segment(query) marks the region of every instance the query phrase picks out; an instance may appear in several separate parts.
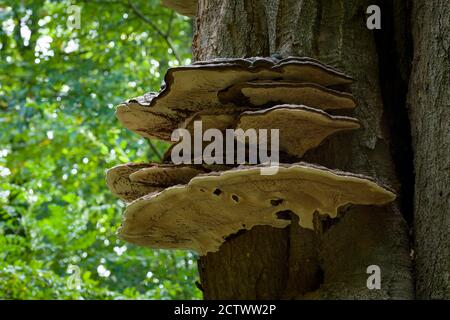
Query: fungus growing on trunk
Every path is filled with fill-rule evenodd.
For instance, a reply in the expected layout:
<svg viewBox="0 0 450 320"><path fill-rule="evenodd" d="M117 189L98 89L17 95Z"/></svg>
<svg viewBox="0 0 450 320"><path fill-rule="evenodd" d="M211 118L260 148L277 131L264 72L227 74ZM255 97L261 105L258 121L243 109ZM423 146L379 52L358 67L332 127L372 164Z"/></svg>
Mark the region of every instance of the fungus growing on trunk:
<svg viewBox="0 0 450 320"><path fill-rule="evenodd" d="M245 111L241 113L229 112L231 113L212 112L206 111L200 112L189 118L182 127L190 132L190 137L194 136L196 128L193 124L197 121L201 121L201 134L211 128L223 131L227 129L242 129L246 131L252 128L258 132L259 129L278 129L280 138L279 145L279 150L293 156L302 157L306 151L316 147L325 139L331 135L340 131L358 129L360 125L359 121L355 118L343 116L333 116L323 111L302 105L279 105L266 109Z"/></svg>
<svg viewBox="0 0 450 320"><path fill-rule="evenodd" d="M154 248L177 249L193 249L201 255L218 250L227 237L243 229L250 229L257 225L265 225L282 228L290 224L290 220L277 213L289 211L299 216L299 222L302 227L314 229L313 220L314 212L336 218L339 208L347 204L372 205L384 205L394 200L396 195L386 187L380 185L368 177L329 169L304 163L280 166L278 174L271 176L260 175L259 166L246 167L242 166L228 171L211 173L194 177L188 184L171 187L159 192L146 195L131 203L125 211L122 225L118 233L119 237L129 242Z"/></svg>
<svg viewBox="0 0 450 320"><path fill-rule="evenodd" d="M333 90L313 83L267 80L257 80L236 84L218 93L219 100L224 103L234 103L237 105L241 105L253 107L270 106L286 103L289 104L303 104L311 107L325 110L330 109L346 109L356 107L356 102L351 94Z"/></svg>
<svg viewBox="0 0 450 320"><path fill-rule="evenodd" d="M114 194L127 201L132 201L125 211L122 225L118 233L121 238L131 243L155 248L196 250L201 255L216 251L229 236L258 225L264 225L282 228L290 224L292 214L297 214L301 227L314 229L314 213L336 218L339 208L347 204L368 205L384 205L394 200L396 196L391 190L365 176L333 170L305 163L274 165L278 169L269 175L262 174L262 165L242 166L230 169L228 160L246 158L224 153L221 149L221 134L229 129L239 130L242 139L231 134L231 141L244 141L249 128L256 139L275 128L275 141L279 138L279 145L270 145L271 150L281 151L290 156L301 157L308 150L317 146L330 135L340 131L360 128L360 122L355 118L331 115L322 110L355 108L356 103L351 94L337 91L352 82L352 78L333 68L310 58L287 57L283 58L231 58L200 61L188 66L169 69L165 77L165 84L158 93L149 93L119 105L115 114L125 127L145 137L171 141L173 130L181 128L173 138L198 137L201 141L187 142L185 147L200 146L206 141L219 140L210 150L209 159L228 159L222 163L195 161L199 165L149 164L128 164L112 168L107 175L108 185ZM185 153L180 144L174 144L165 155L166 161L170 154L186 156L189 164L192 157L191 148ZM265 163L264 154L258 153L255 163ZM204 140L203 132L209 129L216 129ZM194 150L194 159L205 154ZM259 147L268 147L258 140ZM165 1L165 3L182 3L177 1ZM269 140L267 134L262 140ZM273 163L278 164L278 157Z"/></svg>
<svg viewBox="0 0 450 320"><path fill-rule="evenodd" d="M165 76L165 84L159 93L148 93L143 96L131 99L118 106L116 114L121 123L127 128L145 137L169 140L173 130L177 128L188 118L198 112L208 109L239 108L233 101L225 102L219 98L219 93L237 84L260 80L279 81L287 81L291 83L313 83L322 87L348 84L352 82L352 78L339 71L310 58L296 58L292 57L287 59L263 58L233 59L221 59L196 63L191 65L178 67L169 69ZM319 90L316 85L317 99L317 106L324 104L330 109L333 102L340 103L334 108L344 108L354 103L349 96L344 94L339 95L335 91L324 89ZM275 89L274 94L278 94L277 99L281 98L280 103L287 103L294 99L286 94L285 98L290 101L284 101L279 91ZM267 96L260 98L252 90L253 100L266 100ZM310 101L315 102L309 95L303 93ZM273 91L276 85L274 81L271 85ZM281 86L286 86L283 82L279 82ZM300 98L295 101L302 103ZM260 96L262 91L257 90Z"/></svg>
<svg viewBox="0 0 450 320"><path fill-rule="evenodd" d="M253 129L257 130L266 128L268 129L275 128L279 129L279 149L291 155L302 157L306 151L316 147L325 139L329 136L337 132L347 130L351 130L360 128L360 124L358 120L354 118L341 116L333 116L323 111L305 106L293 105L281 105L270 108L256 111L247 111L241 114L238 122L237 127L244 130Z"/></svg>

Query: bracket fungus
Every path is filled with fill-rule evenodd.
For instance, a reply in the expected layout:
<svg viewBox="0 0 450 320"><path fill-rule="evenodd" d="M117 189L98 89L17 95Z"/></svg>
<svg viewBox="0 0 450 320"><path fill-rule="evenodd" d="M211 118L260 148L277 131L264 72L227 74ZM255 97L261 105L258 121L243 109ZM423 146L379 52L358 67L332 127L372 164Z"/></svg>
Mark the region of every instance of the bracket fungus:
<svg viewBox="0 0 450 320"><path fill-rule="evenodd" d="M166 164L128 163L113 167L107 171L106 177L107 185L113 194L126 202L130 202L150 193L163 190L168 187L179 184L185 184L192 178L198 174L207 172L209 171L200 166L180 165Z"/></svg>
<svg viewBox="0 0 450 320"><path fill-rule="evenodd" d="M122 225L118 233L119 237L129 242L154 248L189 249L195 250L201 255L218 250L227 237L243 229L249 229L257 225L267 225L279 228L287 227L291 221L276 213L290 211L299 216L299 222L302 227L313 229L313 216L315 212L335 218L340 207L347 204L374 205L384 205L394 200L396 196L393 192L365 176L332 170L304 163L281 166L277 175L269 176L260 175L258 166L247 167L243 166L228 171L211 173L192 178L188 184L170 187L160 192L148 194L131 203L125 211Z"/></svg>
<svg viewBox="0 0 450 320"><path fill-rule="evenodd" d="M128 100L117 107L116 114L119 120L125 127L142 136L149 138L156 138L170 141L171 132L180 126L186 119L198 112L206 109L239 108L233 101L223 103L219 97L219 93L234 85L251 81L270 80L272 89L278 94L278 98L283 98L276 89L276 81L280 81L279 86L286 87L285 81L292 83L316 83L315 92L317 93L318 107L325 102L326 108L330 108L333 101L341 104L335 108L345 108L353 105L353 100L347 95L337 95L333 90L319 89L318 85L323 87L348 84L352 82L352 78L339 71L316 60L309 58L301 58L291 57L283 59L259 58L235 59L220 59L201 62L169 69L165 76L165 84L158 93L148 93L142 96ZM293 96L286 95L287 101L278 101L282 103L289 103ZM309 97L309 101L313 100L310 96L303 92L304 97ZM299 99L295 99L297 103L302 103Z"/></svg>
<svg viewBox="0 0 450 320"><path fill-rule="evenodd" d="M279 144L279 150L298 157L303 156L306 151L316 147L325 139L332 134L340 131L357 129L360 128L360 122L354 118L343 116L333 116L323 111L316 109L298 105L281 105L270 108L256 111L248 111L241 114L238 121L237 128L245 130L249 129L278 128L280 137Z"/></svg>
<svg viewBox="0 0 450 320"><path fill-rule="evenodd" d="M248 108L237 108L229 109L225 108L221 110L217 110L213 109L201 111L196 113L192 116L186 119L180 126L181 129L185 129L192 133L194 132L194 124L197 120L202 122L202 130L215 129L222 131L234 127L239 116L242 113L249 110Z"/></svg>
<svg viewBox="0 0 450 320"><path fill-rule="evenodd" d="M218 250L227 237L239 231L261 225L283 228L291 223L290 214L297 214L301 227L314 229L313 217L315 213L335 218L340 207L348 204L369 205L384 205L395 200L396 196L390 189L365 176L343 172L305 163L281 164L274 175L261 175L262 165L230 167L219 163L204 164L200 161L198 165L150 164L126 164L117 166L107 171L107 183L113 194L128 202L121 227L118 232L119 237L131 243L155 248L195 250L201 255ZM357 106L352 94L338 91L352 82L352 78L338 70L314 59L305 57L267 58L224 58L196 62L190 65L168 69L164 84L158 93L149 93L127 101L117 107L116 116L125 127L147 138L156 138L170 141L174 130L180 128L195 134L197 119L202 123L200 131L211 129L220 134L227 129L255 130L261 135L260 129L279 129L279 150L299 159L308 150L317 146L330 135L340 131L360 128L360 122L355 118L331 115L322 110L335 109L350 109ZM195 14L192 4L197 1L162 0L164 4L187 14ZM174 144L166 154L175 148L180 145ZM257 163L265 162L259 157Z"/></svg>
<svg viewBox="0 0 450 320"><path fill-rule="evenodd" d="M355 118L344 116L333 116L321 110L301 105L278 105L270 108L255 110L248 110L241 113L229 112L231 113L211 112L199 112L187 120L181 127L189 131L191 136L194 136L196 128L193 124L197 121L201 121L201 135L205 131L212 128L222 131L229 129L241 129L246 132L249 128L258 131L260 129L278 129L280 138L279 145L279 150L293 156L302 157L306 151L316 147L325 139L331 135L340 131L357 129L361 126L359 121Z"/></svg>
<svg viewBox="0 0 450 320"><path fill-rule="evenodd" d="M289 104L304 104L310 107L326 110L329 109L346 109L356 107L356 102L351 94L334 90L312 83L266 80L257 80L236 84L218 93L219 100L224 103L232 103L254 107L269 106L282 103Z"/></svg>

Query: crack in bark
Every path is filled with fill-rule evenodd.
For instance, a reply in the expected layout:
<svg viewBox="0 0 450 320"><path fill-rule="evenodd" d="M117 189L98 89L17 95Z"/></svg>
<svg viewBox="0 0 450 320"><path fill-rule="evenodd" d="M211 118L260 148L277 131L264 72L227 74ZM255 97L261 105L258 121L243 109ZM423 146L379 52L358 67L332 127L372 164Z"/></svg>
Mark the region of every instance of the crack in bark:
<svg viewBox="0 0 450 320"><path fill-rule="evenodd" d="M374 31L379 59L379 76L384 108L383 112L387 118L390 134L390 148L396 171L400 181L400 195L401 211L408 224L412 226L413 220L414 172L411 129L406 100L407 99L409 79L411 71L412 55L412 40L410 35L404 27L409 24L406 5L397 3L397 7L391 0L378 0L382 13L382 29Z"/></svg>

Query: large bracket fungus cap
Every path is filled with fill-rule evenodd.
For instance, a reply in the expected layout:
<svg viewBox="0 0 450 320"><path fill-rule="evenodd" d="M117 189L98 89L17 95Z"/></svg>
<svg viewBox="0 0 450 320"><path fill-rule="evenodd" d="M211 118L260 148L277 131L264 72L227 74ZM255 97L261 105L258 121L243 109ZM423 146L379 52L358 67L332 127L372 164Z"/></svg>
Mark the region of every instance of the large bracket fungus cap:
<svg viewBox="0 0 450 320"><path fill-rule="evenodd" d="M259 58L243 59L223 59L203 62L169 69L165 76L165 84L159 93L148 93L141 97L133 98L117 107L116 116L125 127L145 137L169 140L172 132L187 118L200 111L207 109L230 107L238 108L233 101L225 103L219 99L218 93L236 84L259 80L270 80L285 81L301 83L305 82L325 86L347 84L352 82L352 78L335 69L310 58L296 58L292 57L284 59ZM332 98L351 103L344 94L338 97L326 90L321 90L321 95L327 94L327 101L331 103ZM344 107L345 103L339 106Z"/></svg>
<svg viewBox="0 0 450 320"><path fill-rule="evenodd" d="M190 179L197 175L209 171L199 166L184 165L141 163L129 163L116 166L108 170L106 176L107 186L115 196L127 202L133 201L152 192L161 191L166 188L175 185L188 183Z"/></svg>
<svg viewBox="0 0 450 320"><path fill-rule="evenodd" d="M250 229L257 225L265 225L281 228L285 227L291 222L282 215L276 214L290 211L299 216L299 222L302 227L313 229L313 214L316 212L336 218L339 207L348 204L373 205L383 205L395 200L396 194L367 177L328 169L303 163L281 166L276 175L260 175L260 167L240 167L236 169L194 177L188 184L171 187L160 192L145 196L131 203L125 211L122 226L118 232L119 237L129 242L154 248L175 249L193 249L201 255L218 250L227 237L243 229Z"/></svg>

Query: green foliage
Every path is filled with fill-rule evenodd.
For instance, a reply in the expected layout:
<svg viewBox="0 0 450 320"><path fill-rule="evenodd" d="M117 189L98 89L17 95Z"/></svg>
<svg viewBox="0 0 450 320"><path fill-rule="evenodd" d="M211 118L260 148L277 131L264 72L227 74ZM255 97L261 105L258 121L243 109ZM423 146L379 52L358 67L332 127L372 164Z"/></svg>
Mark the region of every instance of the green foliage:
<svg viewBox="0 0 450 320"><path fill-rule="evenodd" d="M119 163L159 160L146 141L121 127L114 115L114 106L128 98L159 89L163 75L169 66L189 63L191 27L190 21L159 5L159 0L45 1L0 0L0 254L0 299L147 299L200 298L200 292L194 285L197 275L195 257L191 252L154 250L132 246L116 238L115 232L120 224L124 204L111 195L105 184L105 170ZM80 30L67 24L70 4L81 7ZM168 147L160 141L151 141L160 154ZM81 281L77 286L70 285L78 274Z"/></svg>

